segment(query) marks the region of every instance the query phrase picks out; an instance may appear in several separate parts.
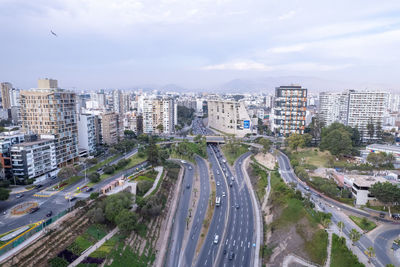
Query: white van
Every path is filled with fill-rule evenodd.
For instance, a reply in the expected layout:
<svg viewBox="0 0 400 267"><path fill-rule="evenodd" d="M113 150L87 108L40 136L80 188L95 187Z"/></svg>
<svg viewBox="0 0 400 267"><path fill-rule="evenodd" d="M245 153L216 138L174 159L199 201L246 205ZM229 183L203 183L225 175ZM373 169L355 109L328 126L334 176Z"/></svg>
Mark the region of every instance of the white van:
<svg viewBox="0 0 400 267"><path fill-rule="evenodd" d="M218 244L219 238L219 236L217 235L215 235L214 240L214 244Z"/></svg>
<svg viewBox="0 0 400 267"><path fill-rule="evenodd" d="M221 198L220 197L216 197L216 206L219 207L221 202Z"/></svg>

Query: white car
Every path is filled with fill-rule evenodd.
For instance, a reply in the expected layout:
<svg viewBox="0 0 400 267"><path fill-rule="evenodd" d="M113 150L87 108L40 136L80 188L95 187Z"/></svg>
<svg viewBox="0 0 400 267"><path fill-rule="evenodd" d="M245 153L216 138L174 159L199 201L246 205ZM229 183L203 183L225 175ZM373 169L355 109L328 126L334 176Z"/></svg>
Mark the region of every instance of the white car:
<svg viewBox="0 0 400 267"><path fill-rule="evenodd" d="M220 186L220 182L218 180L216 184L218 186Z"/></svg>
<svg viewBox="0 0 400 267"><path fill-rule="evenodd" d="M216 235L215 234L214 241L213 240L214 244L218 244L219 238L219 237L220 236Z"/></svg>
<svg viewBox="0 0 400 267"><path fill-rule="evenodd" d="M183 160L182 161L181 159L181 163L184 164L187 162Z"/></svg>
<svg viewBox="0 0 400 267"><path fill-rule="evenodd" d="M226 195L226 193L224 192L222 192L222 197L225 197Z"/></svg>

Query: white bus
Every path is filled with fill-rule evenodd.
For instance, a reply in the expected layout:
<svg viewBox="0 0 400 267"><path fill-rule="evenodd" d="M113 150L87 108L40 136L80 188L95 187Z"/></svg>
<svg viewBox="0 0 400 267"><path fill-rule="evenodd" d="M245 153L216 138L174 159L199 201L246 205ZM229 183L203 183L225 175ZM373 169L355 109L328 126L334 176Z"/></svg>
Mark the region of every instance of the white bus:
<svg viewBox="0 0 400 267"><path fill-rule="evenodd" d="M219 207L221 202L221 198L220 197L216 197L216 206Z"/></svg>

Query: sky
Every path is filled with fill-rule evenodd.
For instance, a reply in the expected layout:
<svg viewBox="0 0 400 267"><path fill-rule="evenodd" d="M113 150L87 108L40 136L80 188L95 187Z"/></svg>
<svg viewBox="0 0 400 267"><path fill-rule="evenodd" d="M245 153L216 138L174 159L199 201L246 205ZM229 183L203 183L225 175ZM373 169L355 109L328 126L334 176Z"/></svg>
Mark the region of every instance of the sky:
<svg viewBox="0 0 400 267"><path fill-rule="evenodd" d="M344 87L355 82L374 88L378 85L400 92L400 0L351 0L322 1L318 0L191 0L34 0L0 0L0 56L2 60L0 67L0 81L9 81L16 87L23 89L36 87L37 79L46 77L58 79L60 87L81 89L124 88L170 84L176 84L186 88L197 90L216 88L233 79L261 79L267 77L296 76L314 77L328 81L341 81ZM52 35L50 31L56 32L57 36ZM326 88L332 86L327 82Z"/></svg>

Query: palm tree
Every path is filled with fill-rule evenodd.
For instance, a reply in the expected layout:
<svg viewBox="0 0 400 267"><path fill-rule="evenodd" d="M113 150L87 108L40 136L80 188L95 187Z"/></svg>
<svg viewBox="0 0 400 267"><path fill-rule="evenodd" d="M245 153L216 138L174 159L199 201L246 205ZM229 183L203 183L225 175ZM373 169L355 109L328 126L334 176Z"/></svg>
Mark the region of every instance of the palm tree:
<svg viewBox="0 0 400 267"><path fill-rule="evenodd" d="M340 236L342 236L342 232L344 227L344 223L341 221L340 220L337 224L338 228L339 226L340 232Z"/></svg>
<svg viewBox="0 0 400 267"><path fill-rule="evenodd" d="M374 258L375 256L375 251L373 247L371 245L370 248L369 246L365 252L365 254L366 254L368 258L368 262L371 263L371 258Z"/></svg>
<svg viewBox="0 0 400 267"><path fill-rule="evenodd" d="M353 247L355 243L356 242L361 238L361 233L359 233L356 229L352 229L349 235L350 238L352 242Z"/></svg>
<svg viewBox="0 0 400 267"><path fill-rule="evenodd" d="M198 191L198 189L196 188L193 189L194 195L196 198L196 194Z"/></svg>
<svg viewBox="0 0 400 267"><path fill-rule="evenodd" d="M327 218L325 219L320 223L322 224L324 228L328 228L331 222L331 219Z"/></svg>

